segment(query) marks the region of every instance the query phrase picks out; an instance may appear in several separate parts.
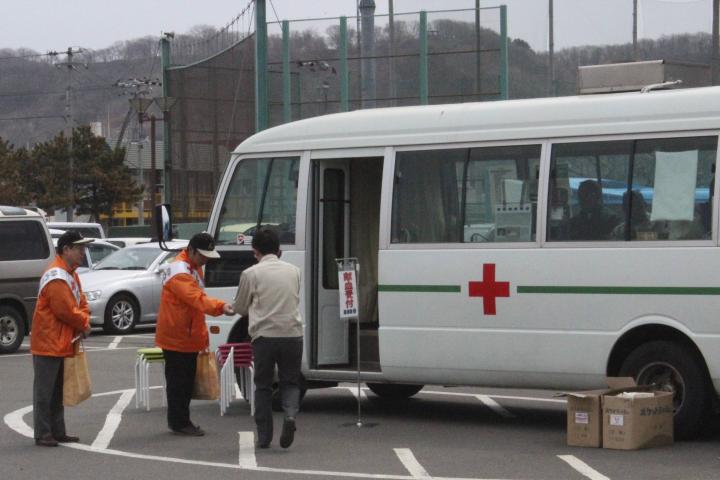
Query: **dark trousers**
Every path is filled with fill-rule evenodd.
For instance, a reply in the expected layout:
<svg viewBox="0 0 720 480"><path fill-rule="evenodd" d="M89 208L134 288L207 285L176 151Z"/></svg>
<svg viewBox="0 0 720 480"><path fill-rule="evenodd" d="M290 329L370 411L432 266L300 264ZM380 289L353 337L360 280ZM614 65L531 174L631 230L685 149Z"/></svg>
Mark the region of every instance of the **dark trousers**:
<svg viewBox="0 0 720 480"><path fill-rule="evenodd" d="M189 409L197 367L197 352L179 352L167 350L163 350L165 363L165 371L167 402L167 417L168 425L171 430L178 430L190 425Z"/></svg>
<svg viewBox="0 0 720 480"><path fill-rule="evenodd" d="M303 346L303 337L260 337L253 341L255 397L255 419L258 435L258 440L262 443L271 441L273 436L272 397L272 387L276 364L278 369L279 385L282 401L282 406L286 417L295 417L299 409L300 393L299 381Z"/></svg>
<svg viewBox="0 0 720 480"><path fill-rule="evenodd" d="M64 418L63 395L64 363L65 358L33 355L33 362L34 373L33 396L34 437L39 438L49 435L58 438L66 435Z"/></svg>

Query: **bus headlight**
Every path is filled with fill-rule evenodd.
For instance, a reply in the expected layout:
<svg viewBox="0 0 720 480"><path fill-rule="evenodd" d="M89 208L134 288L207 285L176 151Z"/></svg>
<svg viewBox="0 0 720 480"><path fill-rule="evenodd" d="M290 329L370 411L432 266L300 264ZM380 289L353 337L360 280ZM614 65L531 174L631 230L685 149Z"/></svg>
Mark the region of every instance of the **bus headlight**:
<svg viewBox="0 0 720 480"><path fill-rule="evenodd" d="M86 297L89 302L98 300L101 296L102 292L101 290L96 290L92 291L88 291L84 292L84 293Z"/></svg>

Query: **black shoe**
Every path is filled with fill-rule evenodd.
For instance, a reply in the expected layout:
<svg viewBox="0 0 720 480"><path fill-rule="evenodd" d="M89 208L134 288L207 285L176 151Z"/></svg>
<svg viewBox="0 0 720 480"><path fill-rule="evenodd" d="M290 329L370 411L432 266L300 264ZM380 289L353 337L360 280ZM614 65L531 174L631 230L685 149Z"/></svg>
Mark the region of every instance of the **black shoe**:
<svg viewBox="0 0 720 480"><path fill-rule="evenodd" d="M172 432L177 435L191 436L195 436L197 437L206 435L205 433L200 427L191 424L179 429L172 429Z"/></svg>
<svg viewBox="0 0 720 480"><path fill-rule="evenodd" d="M257 441L255 443L255 447L261 449L265 449L269 448L271 442L269 441L265 442Z"/></svg>
<svg viewBox="0 0 720 480"><path fill-rule="evenodd" d="M292 416L284 419L282 430L280 438L280 446L283 448L288 448L293 443L295 430L296 432L295 420Z"/></svg>
<svg viewBox="0 0 720 480"><path fill-rule="evenodd" d="M35 439L35 443L37 446L50 447L56 447L59 445L58 441L54 439L51 435L45 435L44 437L38 438Z"/></svg>
<svg viewBox="0 0 720 480"><path fill-rule="evenodd" d="M64 436L55 437L55 440L60 443L76 443L80 440L78 436L62 435Z"/></svg>

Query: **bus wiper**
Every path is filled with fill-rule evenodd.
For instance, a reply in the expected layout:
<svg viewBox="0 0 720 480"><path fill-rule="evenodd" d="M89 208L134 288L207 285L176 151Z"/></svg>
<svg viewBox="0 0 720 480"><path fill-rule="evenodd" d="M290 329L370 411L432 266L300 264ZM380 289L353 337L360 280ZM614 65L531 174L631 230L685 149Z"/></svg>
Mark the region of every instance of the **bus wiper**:
<svg viewBox="0 0 720 480"><path fill-rule="evenodd" d="M120 268L116 267L103 267L99 268L95 268L94 270L117 270Z"/></svg>

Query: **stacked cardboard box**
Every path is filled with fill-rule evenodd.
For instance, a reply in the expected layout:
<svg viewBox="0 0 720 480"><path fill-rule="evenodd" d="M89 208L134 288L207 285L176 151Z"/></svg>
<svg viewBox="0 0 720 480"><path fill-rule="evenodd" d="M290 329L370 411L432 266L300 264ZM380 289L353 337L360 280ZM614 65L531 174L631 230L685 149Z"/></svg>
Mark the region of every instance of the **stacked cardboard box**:
<svg viewBox="0 0 720 480"><path fill-rule="evenodd" d="M567 444L571 446L592 447L601 447L615 449L636 449L671 444L673 440L673 409L672 394L668 392L655 392L651 386L637 386L631 377L608 377L608 389L577 392L565 392L561 395L567 396Z"/></svg>

